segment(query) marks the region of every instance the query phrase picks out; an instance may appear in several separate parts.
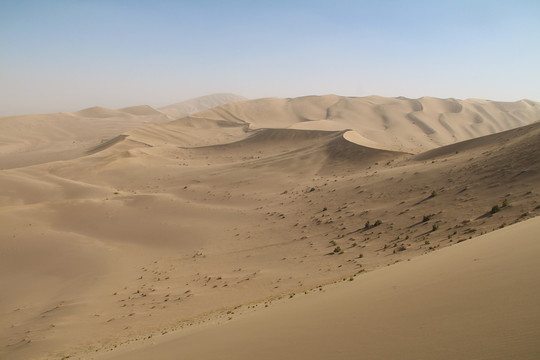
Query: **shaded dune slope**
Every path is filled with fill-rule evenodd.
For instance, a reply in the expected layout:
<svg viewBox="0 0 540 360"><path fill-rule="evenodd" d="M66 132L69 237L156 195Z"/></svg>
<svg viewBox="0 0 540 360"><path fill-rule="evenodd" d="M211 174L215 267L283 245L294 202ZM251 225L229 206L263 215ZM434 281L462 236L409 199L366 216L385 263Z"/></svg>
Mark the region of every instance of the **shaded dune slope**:
<svg viewBox="0 0 540 360"><path fill-rule="evenodd" d="M515 160L530 162L534 161L534 157L522 157L523 153L533 154L538 150L538 146L540 142L540 123L533 124L502 132L453 144L430 150L414 156L414 160L425 160L434 159L455 154L465 151L476 151L480 150L488 152L498 151L513 152L521 156Z"/></svg>

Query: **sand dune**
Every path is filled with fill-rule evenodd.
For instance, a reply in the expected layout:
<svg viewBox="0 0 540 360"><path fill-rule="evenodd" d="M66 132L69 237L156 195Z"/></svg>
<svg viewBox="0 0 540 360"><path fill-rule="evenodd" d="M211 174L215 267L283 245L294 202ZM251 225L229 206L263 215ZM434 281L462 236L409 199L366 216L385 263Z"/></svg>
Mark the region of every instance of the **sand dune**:
<svg viewBox="0 0 540 360"><path fill-rule="evenodd" d="M9 359L90 358L123 349L150 337L159 342L163 334L182 327L188 332L213 339L224 331L212 326L242 309L264 308L264 303L357 275L356 280L343 285L343 290L328 290L329 299L306 295L307 311L327 301L343 301L343 310L353 303L345 292L358 296L363 279L396 278L395 272L375 270L462 242L474 251L489 251L474 246L478 236L540 215L540 123L533 123L538 104L526 101L504 105L482 100L455 101L426 98L415 100L374 97L356 99L331 96L294 99L265 99L227 105L164 124L151 123L110 136L105 141L78 147L79 155L62 159L57 152L71 149L62 141L83 129L85 119L95 127L88 140L109 124L108 131L127 122L153 119L153 109L144 106L120 110L89 109L80 114L50 115L45 123L34 117L6 120L22 134L25 123L48 136L23 143L22 136L5 139L13 155L11 168L0 170L0 260L0 357ZM438 317L434 304L429 305L426 314L406 318L412 328L437 330L430 318L451 322L440 333L448 334L469 317L467 303L476 306L489 297L489 306L477 316L489 316L498 304L489 293L469 301L455 301L455 321ZM377 335L393 324L404 332L405 322L383 322L377 325L373 317L399 313L391 299L381 311L353 313L370 319L365 326L365 347L392 349ZM507 265L485 267L481 282L526 295L530 283L500 283L500 276L487 276L505 270L523 256L515 253ZM442 269L441 287L417 288L417 293L402 292L408 304L434 297L444 284L455 284ZM409 354L438 354L437 345L391 338ZM427 114L447 118L456 114L454 139L431 122ZM429 260L420 260L403 264L404 272L439 274ZM470 265L450 256L432 262L453 262L461 277L476 274ZM494 319L469 329L492 331L505 323L516 327L517 322ZM355 332L340 343L346 355L359 350L348 340L358 338L358 328L348 323ZM262 319L272 312L256 312L230 334L242 334L252 319ZM483 137L469 138L495 129L515 126L521 121L532 124ZM411 112L436 132L428 135L406 115ZM298 124L339 124L344 128L322 131ZM39 164L24 166L30 149L43 156ZM395 150L422 142L428 151L417 153ZM325 322L308 323L318 344ZM509 335L507 341L530 350L525 329L520 342ZM295 312L296 295L290 305L272 304L270 311L283 305L283 313ZM493 353L479 346L472 353L488 357ZM416 279L402 279L412 286L419 286L428 280ZM509 250L507 243L492 248L494 252ZM435 147L434 142L452 138L445 146ZM454 336L435 344L448 347ZM531 313L537 311L524 302L519 305ZM483 123L468 124L479 113ZM336 311L336 321L350 312ZM380 303L375 293L366 302ZM268 342L267 352L272 355L273 343ZM466 343L464 349L473 349L475 343ZM516 249L529 247L528 239ZM385 123L390 137L383 138ZM525 223L537 229L538 221ZM301 331L301 323L290 327ZM493 344L482 336L478 341ZM531 258L523 257L523 267ZM463 135L468 141L456 142ZM495 339L502 339L497 329Z"/></svg>
<svg viewBox="0 0 540 360"><path fill-rule="evenodd" d="M376 359L536 359L540 354L540 347L538 343L540 315L540 282L536 275L540 271L538 233L540 218L536 218L432 254L356 277L354 281L312 290L306 294L300 294L291 299L278 301L255 312L244 309L229 318L221 318L218 323L194 329L180 330L157 339L148 339L126 347L118 352L95 357L97 359L256 359L340 359L349 358Z"/></svg>
<svg viewBox="0 0 540 360"><path fill-rule="evenodd" d="M19 167L55 161L72 159L84 155L87 150L113 138L127 131L146 124L157 123L164 123L170 121L167 116L154 110L154 112L131 108L124 111L95 107L72 113L14 116L0 118L0 169Z"/></svg>
<svg viewBox="0 0 540 360"><path fill-rule="evenodd" d="M253 128L276 127L288 127L298 129L325 130L340 130L353 129L363 137L382 146L396 150L416 153L437 147L526 125L540 120L540 104L527 100L509 103L470 99L466 100L444 99L425 97L418 99L396 98L387 98L375 96L360 98L329 96L314 96L291 99L262 99L246 102L229 104L198 113L195 117L217 120L242 121L249 124Z"/></svg>
<svg viewBox="0 0 540 360"><path fill-rule="evenodd" d="M99 107L93 107L70 113L32 115L0 117L0 169L4 169L31 165L60 160L72 159L83 155L93 148L117 136L141 126L151 124L165 124L178 117L177 112L183 116L229 102L245 100L245 98L231 94L217 94L190 100L167 107L160 111L146 105L134 106L116 110Z"/></svg>

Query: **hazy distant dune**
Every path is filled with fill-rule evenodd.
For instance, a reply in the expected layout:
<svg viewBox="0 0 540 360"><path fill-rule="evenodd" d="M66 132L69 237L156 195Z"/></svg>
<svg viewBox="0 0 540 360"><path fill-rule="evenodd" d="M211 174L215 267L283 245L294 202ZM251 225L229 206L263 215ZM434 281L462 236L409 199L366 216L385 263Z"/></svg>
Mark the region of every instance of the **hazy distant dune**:
<svg viewBox="0 0 540 360"><path fill-rule="evenodd" d="M97 106L70 113L44 114L0 117L0 169L31 165L51 161L71 159L83 155L89 150L119 135L143 125L156 124L163 124L169 122L174 118L167 115L167 111L159 111L147 105L141 105L115 110ZM216 94L173 105L170 109L175 109L176 105L187 112L199 111L216 105L220 105L230 101L238 101L246 98L231 94Z"/></svg>
<svg viewBox="0 0 540 360"><path fill-rule="evenodd" d="M159 108L159 110L171 117L172 119L176 119L198 112L221 105L234 102L246 101L248 99L239 95L224 93L218 93L210 95L203 96Z"/></svg>

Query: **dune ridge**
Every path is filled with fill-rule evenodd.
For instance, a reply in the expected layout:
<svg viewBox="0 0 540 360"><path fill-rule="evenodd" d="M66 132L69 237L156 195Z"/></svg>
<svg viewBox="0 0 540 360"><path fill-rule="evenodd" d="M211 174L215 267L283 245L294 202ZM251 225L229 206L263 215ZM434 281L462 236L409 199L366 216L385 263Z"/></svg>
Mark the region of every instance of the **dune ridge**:
<svg viewBox="0 0 540 360"><path fill-rule="evenodd" d="M117 110L97 106L69 113L27 115L0 117L0 169L4 169L31 165L54 161L72 159L84 155L100 144L141 126L155 124L165 124L176 118L232 101L240 101L246 98L231 94L215 94L190 100L157 110L147 105L132 106Z"/></svg>
<svg viewBox="0 0 540 360"><path fill-rule="evenodd" d="M313 96L291 99L268 98L239 103L228 104L193 115L197 117L216 120L243 121L253 128L276 127L288 127L300 129L341 130L354 130L367 139L382 146L396 150L417 153L437 147L523 126L540 120L540 104L527 100L512 102L499 102L472 99L464 100L424 97L419 99L397 98L387 98L376 96L357 98L328 95L326 96Z"/></svg>

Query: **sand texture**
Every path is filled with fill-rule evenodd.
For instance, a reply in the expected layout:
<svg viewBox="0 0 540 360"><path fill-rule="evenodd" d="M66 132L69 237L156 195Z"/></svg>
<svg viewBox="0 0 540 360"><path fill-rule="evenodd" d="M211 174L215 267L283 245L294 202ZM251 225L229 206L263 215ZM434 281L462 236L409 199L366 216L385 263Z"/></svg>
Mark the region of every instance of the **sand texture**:
<svg viewBox="0 0 540 360"><path fill-rule="evenodd" d="M136 106L115 110L99 107L94 107L70 113L44 114L0 117L0 169L4 169L31 165L60 160L67 160L83 156L116 138L120 134L144 125L163 124L175 119L233 101L242 101L247 99L233 94L214 94L193 99L165 107L158 110L146 105Z"/></svg>
<svg viewBox="0 0 540 360"><path fill-rule="evenodd" d="M476 238L472 241L356 277L354 281L312 290L289 299L278 301L268 307L223 319L221 324L202 326L193 330L179 330L158 340L148 339L98 358L103 359L272 359L349 359L353 358L370 359L537 359L540 355L538 339L540 335L540 282L539 241L540 217Z"/></svg>
<svg viewBox="0 0 540 360"><path fill-rule="evenodd" d="M540 104L533 102L499 103L482 100L356 98L326 96L291 99L263 99L231 103L175 120L146 105L117 110L94 108L68 114L1 118L0 227L0 359L117 358L165 358L181 352L191 358L291 358L513 358L533 358L538 355L538 299L537 265L540 200Z"/></svg>

